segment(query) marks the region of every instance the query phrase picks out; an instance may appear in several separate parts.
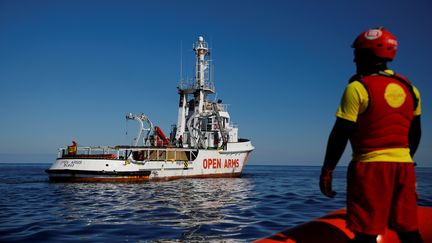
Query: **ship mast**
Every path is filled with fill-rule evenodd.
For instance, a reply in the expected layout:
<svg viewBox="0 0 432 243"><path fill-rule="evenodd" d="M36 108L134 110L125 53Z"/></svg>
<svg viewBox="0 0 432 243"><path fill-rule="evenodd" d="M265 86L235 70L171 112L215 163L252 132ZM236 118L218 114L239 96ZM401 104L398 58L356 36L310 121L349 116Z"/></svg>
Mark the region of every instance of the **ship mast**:
<svg viewBox="0 0 432 243"><path fill-rule="evenodd" d="M178 139L183 136L186 130L186 119L199 116L203 113L207 94L214 93L214 85L209 80L209 50L208 45L202 36L199 36L197 41L193 44L193 49L196 55L195 72L195 80L191 83L181 81L178 86L179 94L180 98L177 125L177 129L175 138ZM192 107L188 102L187 95L193 95ZM193 109L189 108L193 107Z"/></svg>
<svg viewBox="0 0 432 243"><path fill-rule="evenodd" d="M196 104L195 111L199 113L203 111L205 97L206 71L207 70L209 66L208 62L205 58L209 53L208 46L203 37L199 35L198 41L196 42L194 46L194 50L196 54L196 82L198 89L198 94L196 94Z"/></svg>

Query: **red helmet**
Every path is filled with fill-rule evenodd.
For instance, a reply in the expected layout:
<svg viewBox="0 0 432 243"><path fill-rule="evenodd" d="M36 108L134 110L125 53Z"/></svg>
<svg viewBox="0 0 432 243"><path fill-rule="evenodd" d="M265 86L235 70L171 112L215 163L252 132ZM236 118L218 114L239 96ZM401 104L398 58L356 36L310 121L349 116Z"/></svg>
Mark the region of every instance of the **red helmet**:
<svg viewBox="0 0 432 243"><path fill-rule="evenodd" d="M369 49L373 52L375 56L382 58L387 59L391 61L395 57L397 50L398 43L396 37L389 32L383 27L378 28L370 29L360 34L355 40L352 47L356 49Z"/></svg>

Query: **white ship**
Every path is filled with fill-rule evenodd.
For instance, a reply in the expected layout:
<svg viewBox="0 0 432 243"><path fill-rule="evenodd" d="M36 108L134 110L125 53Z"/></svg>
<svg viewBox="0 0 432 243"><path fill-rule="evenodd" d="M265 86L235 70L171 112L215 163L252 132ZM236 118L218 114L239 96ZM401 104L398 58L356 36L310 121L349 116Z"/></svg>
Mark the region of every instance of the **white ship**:
<svg viewBox="0 0 432 243"><path fill-rule="evenodd" d="M180 81L177 88L180 97L177 124L173 126L168 139L160 128L154 125L144 113L138 115L128 114L125 119L136 120L140 126L138 133L131 146L103 146L59 148L58 157L51 167L45 171L49 174L50 181L127 181L166 180L184 178L231 177L240 177L249 155L254 148L249 140L238 137L238 127L231 122L227 107L221 100L215 101L209 101L208 96L215 93L214 83L210 80L209 69L209 48L203 37L200 36L194 46L196 57L195 78L189 82Z"/></svg>

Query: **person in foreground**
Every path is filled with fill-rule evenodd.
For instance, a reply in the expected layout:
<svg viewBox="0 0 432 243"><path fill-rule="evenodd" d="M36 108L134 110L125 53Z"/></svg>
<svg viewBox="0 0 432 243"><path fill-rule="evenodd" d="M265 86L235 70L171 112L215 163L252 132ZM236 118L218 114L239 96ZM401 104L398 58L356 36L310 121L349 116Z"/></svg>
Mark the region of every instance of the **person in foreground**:
<svg viewBox="0 0 432 243"><path fill-rule="evenodd" d="M420 93L406 78L387 69L387 63L393 60L397 51L398 44L396 38L383 27L371 29L362 33L356 38L353 44L356 73L351 79L345 90L340 104L336 114L337 118L329 137L326 153L320 177L320 190L325 196L333 197L337 194L332 189L332 174L345 149L349 139L353 152L353 158L349 165L347 175L347 227L355 233L355 237L351 242L376 242L377 235L384 233L386 226L397 232L400 241L404 243L412 243L423 242L418 229L416 183L413 158L419 144L421 135L420 114L421 116Z"/></svg>

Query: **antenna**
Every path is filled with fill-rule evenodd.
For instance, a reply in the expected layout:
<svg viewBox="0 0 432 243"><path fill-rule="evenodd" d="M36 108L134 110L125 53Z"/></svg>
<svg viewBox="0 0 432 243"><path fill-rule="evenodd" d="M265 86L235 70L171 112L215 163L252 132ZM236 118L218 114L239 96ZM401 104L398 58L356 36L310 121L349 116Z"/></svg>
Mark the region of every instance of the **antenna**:
<svg viewBox="0 0 432 243"><path fill-rule="evenodd" d="M213 38L211 35L209 43L209 55L212 55L210 56L209 57L210 61L209 74L209 81L211 82L215 82L215 70L213 59Z"/></svg>
<svg viewBox="0 0 432 243"><path fill-rule="evenodd" d="M184 81L183 80L183 59L182 42L181 40L180 47L181 56L180 59L180 82Z"/></svg>

